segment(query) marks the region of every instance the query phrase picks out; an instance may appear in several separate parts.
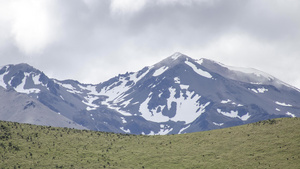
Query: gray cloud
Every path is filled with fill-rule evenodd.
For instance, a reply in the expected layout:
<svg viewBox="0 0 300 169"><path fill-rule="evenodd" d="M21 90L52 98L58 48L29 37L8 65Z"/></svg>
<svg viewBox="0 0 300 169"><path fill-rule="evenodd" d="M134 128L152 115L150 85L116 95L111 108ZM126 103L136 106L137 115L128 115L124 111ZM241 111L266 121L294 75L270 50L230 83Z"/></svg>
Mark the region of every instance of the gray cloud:
<svg viewBox="0 0 300 169"><path fill-rule="evenodd" d="M22 16L22 12L16 15L11 11L3 9L7 7L11 8L22 1L17 0L12 3L0 1L0 42L0 50L1 65L12 63L26 62L59 79L66 79L71 78L88 83L98 83L120 73L128 71L136 71L145 66L153 64L177 51L184 53L194 58L209 58L230 65L252 67L259 69L273 75L286 82L300 88L299 66L300 26L300 2L291 0L285 1L261 0L248 0L244 1L234 0L225 1L217 0L191 0L187 1L171 0L156 0L150 1L142 0L138 2L130 0L115 0L111 1L83 0L62 1L56 0L41 0L38 4L30 0L26 1L37 8L28 8L41 16L25 14L29 24L23 24L18 16ZM32 28L29 30L36 30L36 34L32 31L26 32L23 28ZM18 41L17 35L24 38ZM20 9L25 13L29 9ZM39 24L33 21L43 20Z"/></svg>

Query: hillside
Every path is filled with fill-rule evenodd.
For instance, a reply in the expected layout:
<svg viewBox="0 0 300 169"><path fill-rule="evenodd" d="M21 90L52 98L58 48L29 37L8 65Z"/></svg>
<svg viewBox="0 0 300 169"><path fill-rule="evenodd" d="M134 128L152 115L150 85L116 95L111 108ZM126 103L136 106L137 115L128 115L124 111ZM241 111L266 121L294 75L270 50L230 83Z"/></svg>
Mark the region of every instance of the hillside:
<svg viewBox="0 0 300 169"><path fill-rule="evenodd" d="M63 128L59 128L0 121L0 168L296 168L300 166L300 118L282 118L278 119L265 121L229 128L186 134L158 136L129 135Z"/></svg>
<svg viewBox="0 0 300 169"><path fill-rule="evenodd" d="M5 121L10 121L22 123L26 123L38 125L54 126L59 127L66 127L80 129L87 129L82 126L77 124L73 121L51 110L43 104L27 95L22 93L18 93L13 90L6 90L0 87L0 101L1 105L0 114L0 118L1 120L5 119Z"/></svg>

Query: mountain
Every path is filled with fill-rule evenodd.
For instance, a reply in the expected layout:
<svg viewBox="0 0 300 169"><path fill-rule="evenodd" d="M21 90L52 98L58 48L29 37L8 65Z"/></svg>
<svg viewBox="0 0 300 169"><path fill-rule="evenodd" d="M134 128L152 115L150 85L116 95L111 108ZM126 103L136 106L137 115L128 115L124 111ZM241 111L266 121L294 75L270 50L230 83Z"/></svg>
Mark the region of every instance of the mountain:
<svg viewBox="0 0 300 169"><path fill-rule="evenodd" d="M180 134L228 127L281 117L300 117L300 90L283 82L268 74L254 69L232 67L207 59L193 59L180 53L176 53L154 65L145 67L141 71L121 74L99 84L85 84L72 80L58 80L49 78L42 72L26 64L10 65L5 66L0 69L0 85L7 90L14 90L19 93L23 93L41 103L50 110L74 122L92 130L137 134L145 134L149 135L158 134Z"/></svg>
<svg viewBox="0 0 300 169"><path fill-rule="evenodd" d="M59 114L51 110L47 107L38 101L30 97L25 94L18 93L13 90L6 90L0 87L0 105L1 109L0 114L0 119L3 120L16 122L33 124L38 125L44 125L51 126L64 127L80 129L86 129L86 128Z"/></svg>

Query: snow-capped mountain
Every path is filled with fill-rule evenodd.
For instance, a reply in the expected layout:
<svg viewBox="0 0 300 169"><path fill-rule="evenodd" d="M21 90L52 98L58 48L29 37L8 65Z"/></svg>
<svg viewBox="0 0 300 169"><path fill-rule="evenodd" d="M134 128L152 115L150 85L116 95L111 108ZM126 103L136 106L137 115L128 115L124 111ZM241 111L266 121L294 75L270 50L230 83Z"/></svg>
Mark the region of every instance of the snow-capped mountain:
<svg viewBox="0 0 300 169"><path fill-rule="evenodd" d="M42 72L26 64L10 65L5 66L0 69L0 85L6 89L26 94L56 113L89 129L94 130L138 134L179 134L234 126L279 117L300 117L300 90L291 86L270 75L254 69L230 67L208 59L193 59L180 53L176 53L154 65L146 67L137 72L122 74L102 83L96 85L90 84L85 84L72 80L61 81L49 78Z"/></svg>

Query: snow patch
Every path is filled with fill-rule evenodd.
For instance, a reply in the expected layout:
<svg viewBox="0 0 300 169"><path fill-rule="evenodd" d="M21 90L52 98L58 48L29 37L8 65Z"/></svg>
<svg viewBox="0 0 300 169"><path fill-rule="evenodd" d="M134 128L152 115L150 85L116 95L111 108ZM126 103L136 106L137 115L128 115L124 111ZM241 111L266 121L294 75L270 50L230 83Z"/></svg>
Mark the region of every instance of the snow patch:
<svg viewBox="0 0 300 169"><path fill-rule="evenodd" d="M131 104L133 105L140 103L138 101L133 103Z"/></svg>
<svg viewBox="0 0 300 169"><path fill-rule="evenodd" d="M105 100L106 104L109 104L109 102L115 100L114 103L117 103L123 101L123 98L127 95L124 95L126 91L127 91L135 84L146 75L149 71L149 70L153 68L153 65L152 67L148 67L148 70L138 77L137 78L138 72L134 73L128 75L128 77L120 77L118 81L115 82L110 85L103 88L101 90L99 93L99 95L105 95L109 97ZM126 86L127 82L130 82L128 81L133 81L133 84L128 86Z"/></svg>
<svg viewBox="0 0 300 169"><path fill-rule="evenodd" d="M156 70L153 74L153 76L158 76L165 72L168 68L169 67L164 66Z"/></svg>
<svg viewBox="0 0 300 169"><path fill-rule="evenodd" d="M217 112L225 116L233 118L238 118L244 121L248 120L251 115L248 114L250 113L244 114L246 115L240 116L238 115L238 111L234 111L232 110L229 112L224 112L220 109L217 109Z"/></svg>
<svg viewBox="0 0 300 169"><path fill-rule="evenodd" d="M7 70L6 72L0 75L0 86L1 86L6 89L7 89L6 86L6 85L3 78L5 78L3 77L9 73Z"/></svg>
<svg viewBox="0 0 300 169"><path fill-rule="evenodd" d="M171 57L173 60L175 60L181 56L182 54L178 52L174 53Z"/></svg>
<svg viewBox="0 0 300 169"><path fill-rule="evenodd" d="M288 112L286 114L292 117L296 117L296 115L292 113Z"/></svg>
<svg viewBox="0 0 300 169"><path fill-rule="evenodd" d="M147 135L155 135L154 131L149 131L151 132Z"/></svg>
<svg viewBox="0 0 300 169"><path fill-rule="evenodd" d="M269 90L263 87L262 88L258 88L257 90L259 93L263 93Z"/></svg>
<svg viewBox="0 0 300 169"><path fill-rule="evenodd" d="M200 75L207 78L212 78L212 75L211 74L207 72L202 70L203 69L198 69L197 66L192 63L188 61L185 61L186 64L191 67L194 71L195 72Z"/></svg>
<svg viewBox="0 0 300 169"><path fill-rule="evenodd" d="M254 92L257 93L259 92L255 89L250 89Z"/></svg>
<svg viewBox="0 0 300 169"><path fill-rule="evenodd" d="M282 111L280 109L276 108L276 111Z"/></svg>
<svg viewBox="0 0 300 169"><path fill-rule="evenodd" d="M155 134L156 135L165 135L172 131L174 129L169 127L171 126L162 124L160 126L160 131Z"/></svg>
<svg viewBox="0 0 300 169"><path fill-rule="evenodd" d="M222 100L221 103L224 104L231 102L231 100L229 99L225 100Z"/></svg>
<svg viewBox="0 0 300 169"><path fill-rule="evenodd" d="M41 74L33 76L32 75L32 79L35 85L38 85L42 83L39 81L40 75Z"/></svg>
<svg viewBox="0 0 300 169"><path fill-rule="evenodd" d="M66 84L60 83L61 86L68 89L72 90L76 90L75 89L71 84Z"/></svg>
<svg viewBox="0 0 300 169"><path fill-rule="evenodd" d="M165 135L172 131L174 129L172 128L170 129L160 129L160 131L154 135Z"/></svg>
<svg viewBox="0 0 300 169"><path fill-rule="evenodd" d="M158 123L161 122L166 122L170 119L166 116L164 116L160 113L158 113L154 112L153 114L153 110L149 110L148 108L148 104L151 99L151 97L149 97L140 105L139 110L140 113L141 111L141 116L144 118L149 121L158 122Z"/></svg>
<svg viewBox="0 0 300 169"><path fill-rule="evenodd" d="M182 89L186 89L186 91L189 87L189 85L185 85L181 84L180 87Z"/></svg>
<svg viewBox="0 0 300 169"><path fill-rule="evenodd" d="M251 90L256 93L264 93L269 90L263 87L261 88L253 89L247 88L250 90Z"/></svg>
<svg viewBox="0 0 300 169"><path fill-rule="evenodd" d="M100 98L96 96L87 95L89 96L84 97L86 101L82 100L82 103L86 104L88 107L85 109L89 110L87 111L94 110L99 107L97 104L93 104L94 101Z"/></svg>
<svg viewBox="0 0 300 169"><path fill-rule="evenodd" d="M120 127L120 129L126 133L130 133L130 129L125 130L124 127Z"/></svg>
<svg viewBox="0 0 300 169"><path fill-rule="evenodd" d="M164 92L160 92L158 95L158 97L162 97L161 96L163 93Z"/></svg>
<svg viewBox="0 0 300 169"><path fill-rule="evenodd" d="M221 100L220 104L221 103L222 104L226 104L231 102L233 103L230 104L235 105L239 107L244 106L241 104L237 104L236 102L232 102L233 101L229 99L226 100Z"/></svg>
<svg viewBox="0 0 300 169"><path fill-rule="evenodd" d="M203 63L203 59L198 59L200 60L195 60L195 62L201 65Z"/></svg>
<svg viewBox="0 0 300 169"><path fill-rule="evenodd" d="M132 98L128 100L123 102L121 105L121 106L125 107L124 108L128 106L128 105L131 101L133 98Z"/></svg>
<svg viewBox="0 0 300 169"><path fill-rule="evenodd" d="M209 102L208 102L204 104L200 104L198 100L202 97L197 94L193 92L187 91L183 94L181 90L180 92L180 97L175 99L176 89L171 87L169 88L170 94L170 98L167 99L167 105L161 105L160 105L150 110L148 108L148 104L152 97L152 95L149 95L147 99L140 105L139 112L141 112L141 116L147 120L149 121L158 122L166 122L170 120L175 122L179 121L183 121L187 124L191 123L192 122L203 113L205 112L205 108L211 103ZM172 102L176 102L176 113L174 117L170 118L168 116L164 116L161 111L159 112L158 113L158 109L162 110L167 106L167 109L170 110Z"/></svg>
<svg viewBox="0 0 300 169"><path fill-rule="evenodd" d="M91 107L87 106L86 110L88 111L95 110L96 110L96 107Z"/></svg>
<svg viewBox="0 0 300 169"><path fill-rule="evenodd" d="M30 76L30 73L24 73L25 77L22 79L22 83L18 85L15 89L17 92L22 93L30 94L33 93L39 93L40 91L41 90L36 88L26 89L24 88L26 83L27 78Z"/></svg>
<svg viewBox="0 0 300 169"><path fill-rule="evenodd" d="M180 78L179 77L175 77L174 79L174 83L179 84L180 88L183 89L188 89L189 87L189 85L180 84L181 82L180 83Z"/></svg>
<svg viewBox="0 0 300 169"><path fill-rule="evenodd" d="M112 105L104 101L100 103L107 106L107 108L115 110L119 113L124 116L131 116L133 115L129 113L122 110L121 111L119 107L115 107Z"/></svg>
<svg viewBox="0 0 300 169"><path fill-rule="evenodd" d="M65 100L61 94L60 97L62 100Z"/></svg>
<svg viewBox="0 0 300 169"><path fill-rule="evenodd" d="M98 91L97 93L96 86L94 85L90 85L90 84L86 86L86 87L79 84L77 85L82 89L80 90L85 90L89 92L86 94L91 95L100 95Z"/></svg>
<svg viewBox="0 0 300 169"><path fill-rule="evenodd" d="M87 94L94 95L99 95L99 94L96 90L96 86L92 85L87 85L87 87L85 89L89 91L91 91ZM81 87L80 84L79 86Z"/></svg>
<svg viewBox="0 0 300 169"><path fill-rule="evenodd" d="M82 92L81 91L77 91L75 87L74 87L70 84L64 84L60 82L56 81L54 82L65 88L69 93L78 94L82 94Z"/></svg>
<svg viewBox="0 0 300 169"><path fill-rule="evenodd" d="M100 92L101 95L105 95L109 97L105 100L108 102L111 101L115 99L119 96L125 92L130 89L130 86L125 86L127 82L127 81L122 80L121 79L121 84L118 86L116 86L112 88L111 87L115 85L119 82L120 82L120 81L114 83L107 87L103 88L102 89Z"/></svg>
<svg viewBox="0 0 300 169"><path fill-rule="evenodd" d="M173 130L174 129L169 127L171 126L162 124L160 126L160 132L159 130L156 134L154 131L150 131L150 133L148 134L147 135L166 135L167 134ZM146 135L144 132L140 133L143 135Z"/></svg>
<svg viewBox="0 0 300 169"><path fill-rule="evenodd" d="M183 131L190 127L190 125L187 126L181 129L180 130L178 134L182 134Z"/></svg>
<svg viewBox="0 0 300 169"><path fill-rule="evenodd" d="M275 103L278 105L288 107L293 107L291 106L293 105L289 104L282 102L283 103L276 101Z"/></svg>
<svg viewBox="0 0 300 169"><path fill-rule="evenodd" d="M32 79L35 85L41 85L45 87L48 85L44 84L40 81L39 82L40 76L42 74L37 74L39 75L34 75L33 74Z"/></svg>
<svg viewBox="0 0 300 169"><path fill-rule="evenodd" d="M221 126L225 123L219 123L213 122L214 125L219 126Z"/></svg>
<svg viewBox="0 0 300 169"><path fill-rule="evenodd" d="M198 101L201 97L200 95L196 94L193 93L195 92L186 91L186 99L184 96L184 92L183 94L181 90L180 93L180 97L175 99L176 89L171 87L169 88L170 94L170 98L167 99L167 107L170 111L172 101L173 102L176 102L176 115L170 119L173 121L185 121L187 124L192 122L203 113L205 112L205 107L209 105L211 103L209 102L208 102L204 105L199 103Z"/></svg>
<svg viewBox="0 0 300 169"><path fill-rule="evenodd" d="M122 123L127 123L126 119L124 117L120 117L122 121Z"/></svg>
<svg viewBox="0 0 300 169"><path fill-rule="evenodd" d="M180 78L178 77L174 77L174 83L179 84L180 84Z"/></svg>

